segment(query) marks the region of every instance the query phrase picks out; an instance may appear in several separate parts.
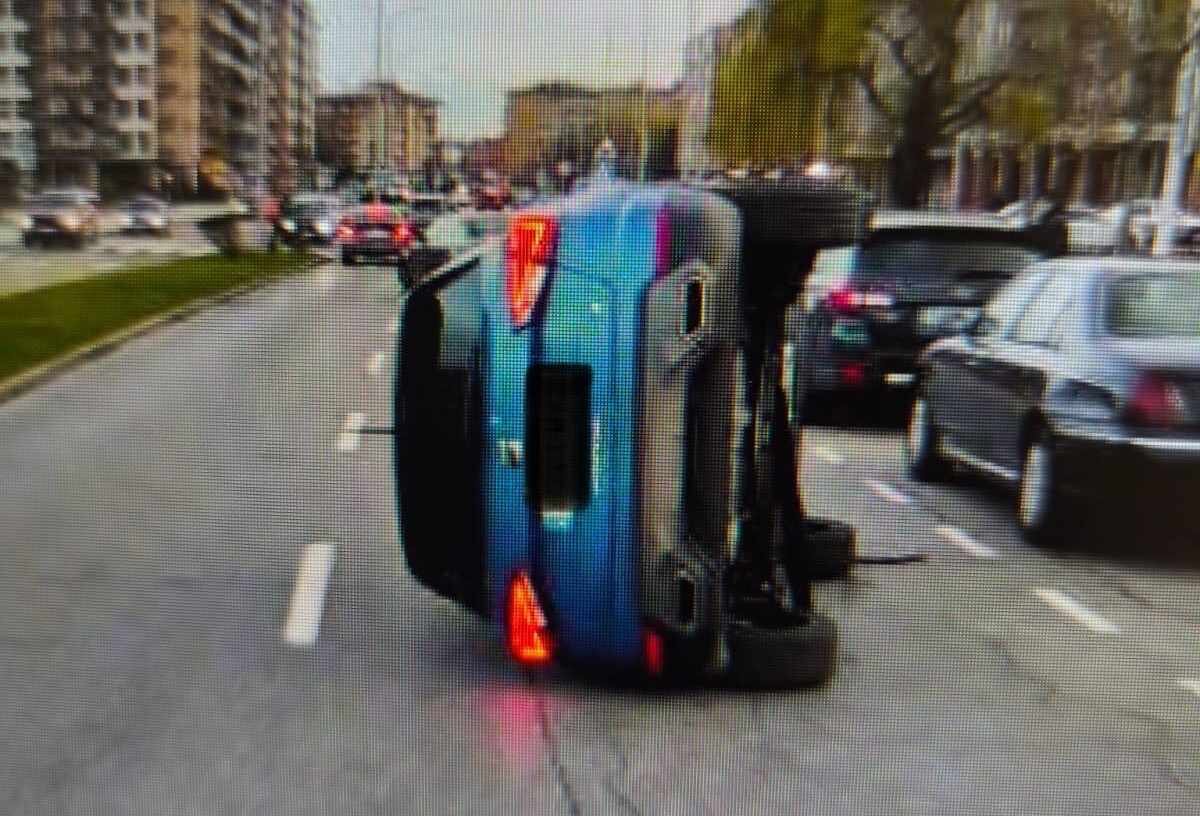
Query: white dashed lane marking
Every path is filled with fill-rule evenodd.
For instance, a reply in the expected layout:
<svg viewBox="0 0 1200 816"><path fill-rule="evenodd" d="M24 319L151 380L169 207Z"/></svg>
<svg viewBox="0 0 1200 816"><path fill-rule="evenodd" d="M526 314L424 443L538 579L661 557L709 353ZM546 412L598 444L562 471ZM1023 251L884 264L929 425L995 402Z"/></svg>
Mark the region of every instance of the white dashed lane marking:
<svg viewBox="0 0 1200 816"><path fill-rule="evenodd" d="M821 446L812 446L811 450L817 457L828 464L835 465L843 465L845 461L844 457L832 450Z"/></svg>
<svg viewBox="0 0 1200 816"><path fill-rule="evenodd" d="M1184 690L1189 692L1197 696L1200 696L1200 680L1191 678L1181 678L1176 681L1177 685Z"/></svg>
<svg viewBox="0 0 1200 816"><path fill-rule="evenodd" d="M296 647L306 647L314 645L318 636L326 593L336 550L332 543L312 543L305 549L300 562L296 581L291 598L283 636L285 642Z"/></svg>
<svg viewBox="0 0 1200 816"><path fill-rule="evenodd" d="M865 479L864 483L871 491L884 500L897 505L908 505L912 503L912 498L886 483L873 479Z"/></svg>
<svg viewBox="0 0 1200 816"><path fill-rule="evenodd" d="M1091 610L1059 590L1042 587L1033 589L1034 594L1045 603L1091 631L1098 634L1115 635L1120 633L1119 627L1098 613Z"/></svg>
<svg viewBox="0 0 1200 816"><path fill-rule="evenodd" d="M347 415L337 439L337 450L344 453L353 452L358 449L360 440L360 432L365 424L365 415L361 412L353 412Z"/></svg>
<svg viewBox="0 0 1200 816"><path fill-rule="evenodd" d="M377 352L370 357L367 367L369 372L372 376L378 376L382 373L386 357L385 352Z"/></svg>
<svg viewBox="0 0 1200 816"><path fill-rule="evenodd" d="M936 529L937 534L950 544L971 555L982 558L1000 558L999 553L983 543L978 541L961 529L947 525L939 525Z"/></svg>

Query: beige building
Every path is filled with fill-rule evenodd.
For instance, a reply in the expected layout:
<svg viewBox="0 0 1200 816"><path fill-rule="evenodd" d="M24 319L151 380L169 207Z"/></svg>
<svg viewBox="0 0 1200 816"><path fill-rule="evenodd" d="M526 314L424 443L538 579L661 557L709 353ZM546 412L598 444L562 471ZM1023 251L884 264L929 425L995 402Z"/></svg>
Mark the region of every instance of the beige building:
<svg viewBox="0 0 1200 816"><path fill-rule="evenodd" d="M339 171L360 174L379 168L415 173L436 157L438 141L438 101L409 91L394 82L369 83L358 91L325 95L318 98L316 108L316 130L317 154L320 162Z"/></svg>
<svg viewBox="0 0 1200 816"><path fill-rule="evenodd" d="M610 138L617 148L619 161L626 168L637 160L641 145L641 128L644 117L647 128L657 133L678 132L685 100L677 89L651 89L635 85L592 88L565 82L548 82L510 91L507 98L505 141L506 166L510 176L529 179L541 172L553 172L565 163L576 173L589 168L598 144Z"/></svg>
<svg viewBox="0 0 1200 816"><path fill-rule="evenodd" d="M266 149L274 188L292 193L306 182L315 170L316 126L316 21L307 0L275 0L268 12L266 35L269 54L267 62L265 113Z"/></svg>

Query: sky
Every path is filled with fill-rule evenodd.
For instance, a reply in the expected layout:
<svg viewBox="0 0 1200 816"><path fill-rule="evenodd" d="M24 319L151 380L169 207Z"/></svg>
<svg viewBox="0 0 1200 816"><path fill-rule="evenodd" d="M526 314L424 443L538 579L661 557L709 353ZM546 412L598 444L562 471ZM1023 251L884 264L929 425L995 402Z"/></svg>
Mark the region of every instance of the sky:
<svg viewBox="0 0 1200 816"><path fill-rule="evenodd" d="M320 51L319 76L324 91L347 90L375 77L378 3L383 3L383 76L442 101L441 134L456 139L499 134L503 131L504 93L509 88L549 79L565 79L594 85L635 82L645 76L648 82L666 85L678 76L684 41L713 24L731 19L753 0L397 0L311 0L318 19Z"/></svg>

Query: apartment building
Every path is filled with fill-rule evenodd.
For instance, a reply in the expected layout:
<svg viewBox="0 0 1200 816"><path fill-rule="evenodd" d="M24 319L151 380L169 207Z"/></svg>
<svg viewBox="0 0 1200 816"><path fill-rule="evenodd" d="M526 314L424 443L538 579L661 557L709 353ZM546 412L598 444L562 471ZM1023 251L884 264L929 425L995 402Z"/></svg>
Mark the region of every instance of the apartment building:
<svg viewBox="0 0 1200 816"><path fill-rule="evenodd" d="M36 171L37 154L32 111L32 92L30 86L29 27L26 18L18 13L12 0L0 0L0 200L8 200L15 196L22 182Z"/></svg>
<svg viewBox="0 0 1200 816"><path fill-rule="evenodd" d="M318 98L316 107L317 137L317 156L322 163L344 173L359 175L377 167L414 174L434 160L438 141L438 101L407 90L395 82L370 82L358 91L325 95Z"/></svg>
<svg viewBox="0 0 1200 816"><path fill-rule="evenodd" d="M265 102L265 133L274 186L279 190L292 191L310 179L315 169L316 129L316 26L314 16L306 0L275 0L267 11L267 23L265 30L266 47L269 54L266 81L268 93Z"/></svg>

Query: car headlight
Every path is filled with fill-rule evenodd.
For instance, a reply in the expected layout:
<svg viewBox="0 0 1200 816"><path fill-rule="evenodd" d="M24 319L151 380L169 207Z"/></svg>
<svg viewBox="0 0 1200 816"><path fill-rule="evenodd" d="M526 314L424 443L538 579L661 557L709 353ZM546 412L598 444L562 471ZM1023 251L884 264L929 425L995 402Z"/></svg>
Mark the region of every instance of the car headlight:
<svg viewBox="0 0 1200 816"><path fill-rule="evenodd" d="M279 223L281 229L287 232L294 232L296 228L295 222L289 219L281 219Z"/></svg>
<svg viewBox="0 0 1200 816"><path fill-rule="evenodd" d="M68 214L60 216L58 220L61 227L68 231L74 231L79 229L81 224L80 220L77 216Z"/></svg>
<svg viewBox="0 0 1200 816"><path fill-rule="evenodd" d="M20 218L20 229L25 230L29 230L33 228L34 221L31 216L25 215Z"/></svg>
<svg viewBox="0 0 1200 816"><path fill-rule="evenodd" d="M317 233L323 236L328 236L332 231L333 227L331 222L327 220L319 220L314 223L314 228Z"/></svg>
<svg viewBox="0 0 1200 816"><path fill-rule="evenodd" d="M151 227L160 229L164 227L166 223L165 217L158 215L148 215L145 219L146 223Z"/></svg>

